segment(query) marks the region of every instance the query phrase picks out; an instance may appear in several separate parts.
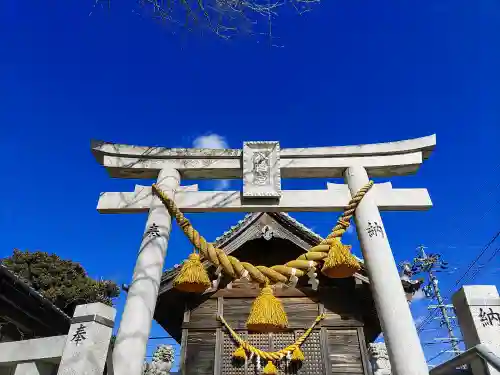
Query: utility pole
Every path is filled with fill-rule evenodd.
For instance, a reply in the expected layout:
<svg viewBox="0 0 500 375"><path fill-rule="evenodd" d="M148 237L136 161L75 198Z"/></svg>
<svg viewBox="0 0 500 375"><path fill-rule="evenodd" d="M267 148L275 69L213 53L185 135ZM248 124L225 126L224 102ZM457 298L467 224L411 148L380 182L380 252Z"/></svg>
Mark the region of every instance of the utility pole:
<svg viewBox="0 0 500 375"><path fill-rule="evenodd" d="M408 262L403 262L403 272L406 276L410 277L415 274L420 273L426 273L428 276L428 283L423 289L425 294L429 299L436 300L437 304L428 306L428 310L439 310L440 314L436 319L440 320L440 325L445 327L448 334L448 338L434 338L441 343L447 342L451 344L452 350L455 356L462 353L458 345L460 341L454 334L452 321L455 317L449 314L450 310L453 311L453 305L446 305L440 291L438 280L436 273L440 272L448 268L448 263L441 259L441 254L436 253L428 255L425 251L426 247L421 245L416 248L418 252L412 263Z"/></svg>

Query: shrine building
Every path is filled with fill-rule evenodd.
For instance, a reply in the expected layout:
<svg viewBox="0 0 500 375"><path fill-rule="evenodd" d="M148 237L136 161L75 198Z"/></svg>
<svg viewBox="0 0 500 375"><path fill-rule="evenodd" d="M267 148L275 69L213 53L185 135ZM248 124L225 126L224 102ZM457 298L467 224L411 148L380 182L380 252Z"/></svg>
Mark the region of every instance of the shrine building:
<svg viewBox="0 0 500 375"><path fill-rule="evenodd" d="M276 351L293 343L315 320L320 314L325 314L325 318L317 324L302 346L305 359L301 365L279 369L286 374L370 374L367 347L381 332L365 269L346 279L332 279L318 273L319 288L313 289L306 279L302 278L295 287L285 286L274 289L274 295L281 300L288 316L289 328L281 332L261 333L247 331L246 321L253 301L259 294L259 286L242 279L229 284L229 279L222 278L218 287L201 294L186 293L173 288L173 282L180 269L180 267L163 273L155 315L155 320L181 344L180 372L184 375L201 374L242 375L259 374L254 361L236 363L231 356L238 346L217 316L222 315L229 326L252 345L264 351ZM286 263L288 259L294 259L321 242L322 238L287 214L278 212L264 213L251 213L215 241L214 246L244 262L269 266ZM204 262L211 279L216 279L215 267ZM404 289L414 286L407 284Z"/></svg>

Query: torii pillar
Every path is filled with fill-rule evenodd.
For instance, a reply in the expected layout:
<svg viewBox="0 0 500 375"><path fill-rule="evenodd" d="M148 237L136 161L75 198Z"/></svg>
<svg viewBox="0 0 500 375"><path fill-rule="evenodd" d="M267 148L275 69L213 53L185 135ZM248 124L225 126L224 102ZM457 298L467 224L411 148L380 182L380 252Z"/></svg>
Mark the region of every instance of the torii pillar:
<svg viewBox="0 0 500 375"><path fill-rule="evenodd" d="M158 197L150 196L150 207L147 222L137 258L132 279L128 289L127 298L112 354L114 375L141 374L154 313L159 290L165 257L172 225L170 215ZM180 182L180 176L177 170L170 168L165 168L159 173L157 185L170 196L174 197Z"/></svg>
<svg viewBox="0 0 500 375"><path fill-rule="evenodd" d="M182 212L317 211L342 211L351 197L373 177L387 177L415 173L435 147L435 135L427 137L397 142L367 145L294 149L280 149L278 142L245 142L242 150L226 149L174 149L120 145L101 142L93 143L92 150L98 162L106 168L112 177L158 179L157 183L176 203ZM375 303L387 345L393 375L428 375L428 369L382 221L379 210L428 210L432 204L426 189L393 189L391 183L375 184L362 200L355 213L356 226ZM169 215L156 198L152 197L150 187L137 185L134 192L102 193L97 208L101 213L122 213L149 212L148 222L127 299L113 357L115 375L140 375L154 311L171 224ZM243 191L206 192L198 191L196 186L180 187L180 176L189 179L244 179ZM329 184L326 190L304 191L281 191L281 176L288 178L345 178L347 185Z"/></svg>
<svg viewBox="0 0 500 375"><path fill-rule="evenodd" d="M392 374L397 375L415 375L428 374L428 368L397 268L382 221L379 210L369 192L360 202L355 212L356 228L369 278L374 300L386 343L391 364ZM369 181L365 168L361 166L347 168L345 176L352 196Z"/></svg>

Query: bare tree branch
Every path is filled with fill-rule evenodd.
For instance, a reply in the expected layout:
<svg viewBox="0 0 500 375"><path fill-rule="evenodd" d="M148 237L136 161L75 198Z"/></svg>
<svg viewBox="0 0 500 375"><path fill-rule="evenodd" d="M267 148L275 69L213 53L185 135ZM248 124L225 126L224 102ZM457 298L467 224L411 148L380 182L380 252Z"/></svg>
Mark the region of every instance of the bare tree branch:
<svg viewBox="0 0 500 375"><path fill-rule="evenodd" d="M297 14L301 15L311 10L314 5L320 0L187 0L137 0L141 13L165 22L169 25L191 32L197 30L202 31L207 30L224 39L228 39L238 34L246 33L254 36L263 35L268 37L271 45L279 47L273 44L273 19L278 17L280 9L287 6L291 7ZM110 6L110 0L95 0L90 16L98 5L104 3Z"/></svg>

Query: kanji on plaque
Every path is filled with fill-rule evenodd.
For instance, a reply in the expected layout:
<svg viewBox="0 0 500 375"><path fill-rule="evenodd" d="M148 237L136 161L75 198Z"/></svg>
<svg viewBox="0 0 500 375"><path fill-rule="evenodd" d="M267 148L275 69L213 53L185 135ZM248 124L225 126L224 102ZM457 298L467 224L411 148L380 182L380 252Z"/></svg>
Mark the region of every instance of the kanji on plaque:
<svg viewBox="0 0 500 375"><path fill-rule="evenodd" d="M87 332L86 331L86 327L82 324L80 324L80 325L76 330L72 337L71 341L76 343L76 345L85 340L86 340L86 336Z"/></svg>
<svg viewBox="0 0 500 375"><path fill-rule="evenodd" d="M369 221L366 230L370 238L374 236L377 237L380 235L382 238L385 237L384 231L381 225L377 222L376 221L372 222Z"/></svg>
<svg viewBox="0 0 500 375"><path fill-rule="evenodd" d="M492 326L500 326L500 313L496 312L495 313L491 307L486 311L482 308L480 308L479 313L479 317L481 324L482 322L483 327Z"/></svg>
<svg viewBox="0 0 500 375"><path fill-rule="evenodd" d="M145 234L146 237L159 237L160 235L159 227L155 224L157 223L153 223L147 230Z"/></svg>

